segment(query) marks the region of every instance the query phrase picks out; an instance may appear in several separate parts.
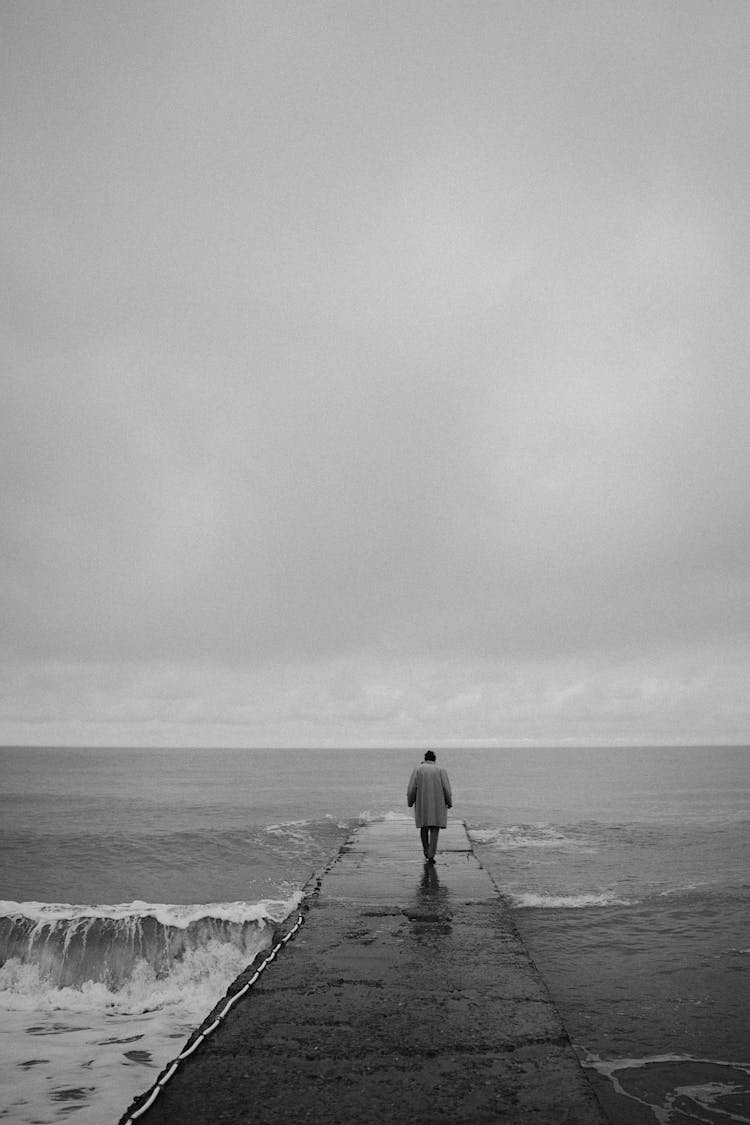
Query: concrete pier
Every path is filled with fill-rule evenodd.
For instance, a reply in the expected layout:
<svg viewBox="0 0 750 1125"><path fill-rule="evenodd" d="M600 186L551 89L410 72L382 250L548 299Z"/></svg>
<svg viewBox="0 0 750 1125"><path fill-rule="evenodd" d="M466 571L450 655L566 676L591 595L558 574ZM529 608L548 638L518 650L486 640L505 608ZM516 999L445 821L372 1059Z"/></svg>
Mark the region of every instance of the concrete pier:
<svg viewBox="0 0 750 1125"><path fill-rule="evenodd" d="M520 940L507 906L473 852L463 823L454 821L441 833L436 865L424 863L417 829L406 819L373 824L357 831L304 902L306 923L210 1037L177 1070L139 1122L145 1125L296 1125L300 1123L379 1125L386 1123L483 1125L487 1123L570 1125L602 1125L607 1122L573 1050L554 1004Z"/></svg>

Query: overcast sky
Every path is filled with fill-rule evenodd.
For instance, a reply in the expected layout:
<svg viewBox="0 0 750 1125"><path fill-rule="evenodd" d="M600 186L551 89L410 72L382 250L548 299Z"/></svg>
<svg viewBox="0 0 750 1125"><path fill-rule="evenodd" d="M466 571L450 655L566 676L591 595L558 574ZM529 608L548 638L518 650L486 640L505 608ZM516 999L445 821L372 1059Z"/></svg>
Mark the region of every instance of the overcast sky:
<svg viewBox="0 0 750 1125"><path fill-rule="evenodd" d="M0 11L2 298L0 742L169 745L433 745L750 742L750 6L745 0L302 3L5 0Z"/></svg>

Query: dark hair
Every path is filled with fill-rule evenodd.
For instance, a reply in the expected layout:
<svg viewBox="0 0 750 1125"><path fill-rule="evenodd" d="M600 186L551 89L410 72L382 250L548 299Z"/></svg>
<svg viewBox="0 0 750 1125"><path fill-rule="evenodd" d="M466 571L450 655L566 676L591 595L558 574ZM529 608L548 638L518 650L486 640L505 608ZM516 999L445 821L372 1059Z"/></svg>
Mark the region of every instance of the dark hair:
<svg viewBox="0 0 750 1125"><path fill-rule="evenodd" d="M436 759L435 751L429 750L424 755L424 761L434 762Z"/></svg>

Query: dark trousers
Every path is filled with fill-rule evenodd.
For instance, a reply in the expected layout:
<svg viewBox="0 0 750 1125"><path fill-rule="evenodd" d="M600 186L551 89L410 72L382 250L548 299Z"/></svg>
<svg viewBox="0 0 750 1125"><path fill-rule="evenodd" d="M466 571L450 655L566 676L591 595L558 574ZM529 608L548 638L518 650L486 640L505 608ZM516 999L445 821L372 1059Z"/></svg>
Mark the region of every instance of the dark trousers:
<svg viewBox="0 0 750 1125"><path fill-rule="evenodd" d="M426 826L420 828L420 834L424 853L426 858L430 859L434 859L436 854L439 830L438 826Z"/></svg>

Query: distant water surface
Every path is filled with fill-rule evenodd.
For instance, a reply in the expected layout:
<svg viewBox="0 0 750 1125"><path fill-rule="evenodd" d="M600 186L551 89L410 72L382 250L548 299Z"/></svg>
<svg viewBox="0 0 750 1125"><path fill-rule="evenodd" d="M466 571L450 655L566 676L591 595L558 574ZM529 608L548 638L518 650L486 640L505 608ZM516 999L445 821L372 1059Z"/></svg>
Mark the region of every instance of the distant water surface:
<svg viewBox="0 0 750 1125"><path fill-rule="evenodd" d="M229 751L0 749L2 880L0 887L0 1102L11 1125L74 1119L79 1125L116 1121L134 1095L145 1090L241 969L267 943L274 924L292 911L308 878L326 864L357 824L406 813L403 790L420 753L400 750ZM750 1121L750 1025L748 903L750 856L750 751L742 747L677 749L523 750L457 749L438 753L453 782L456 816L466 821L480 858L515 907L517 923L615 1124Z"/></svg>

